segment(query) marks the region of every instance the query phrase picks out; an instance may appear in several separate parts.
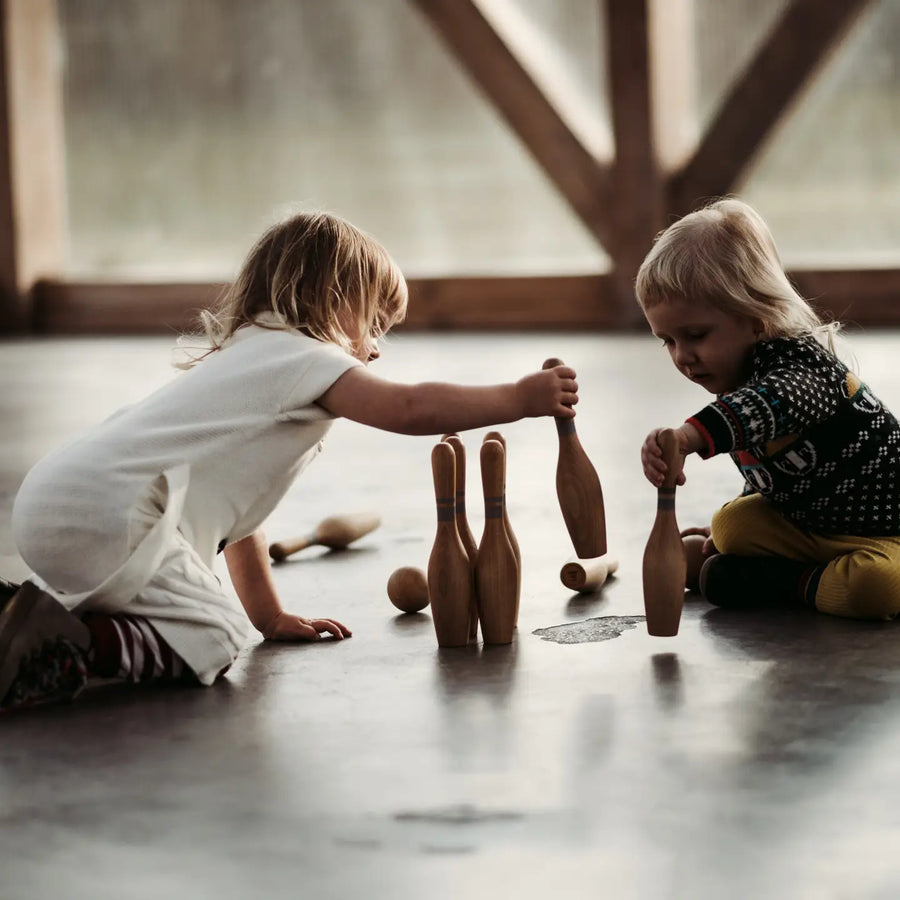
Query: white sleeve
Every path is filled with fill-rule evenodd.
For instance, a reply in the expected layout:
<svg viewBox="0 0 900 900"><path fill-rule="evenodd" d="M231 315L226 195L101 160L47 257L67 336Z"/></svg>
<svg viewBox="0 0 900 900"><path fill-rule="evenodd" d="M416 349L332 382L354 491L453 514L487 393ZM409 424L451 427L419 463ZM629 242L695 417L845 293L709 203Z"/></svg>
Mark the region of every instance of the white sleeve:
<svg viewBox="0 0 900 900"><path fill-rule="evenodd" d="M337 346L324 343L305 353L299 363L301 371L292 389L285 398L281 410L280 419L287 421L309 418L308 410L346 371L364 364ZM326 418L330 415L321 410Z"/></svg>

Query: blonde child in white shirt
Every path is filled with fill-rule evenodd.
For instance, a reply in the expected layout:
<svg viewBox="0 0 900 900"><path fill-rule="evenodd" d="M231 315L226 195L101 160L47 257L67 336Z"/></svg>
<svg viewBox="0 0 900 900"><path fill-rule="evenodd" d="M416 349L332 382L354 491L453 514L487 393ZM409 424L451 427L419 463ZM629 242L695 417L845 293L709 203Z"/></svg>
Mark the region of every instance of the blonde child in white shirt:
<svg viewBox="0 0 900 900"><path fill-rule="evenodd" d="M378 339L406 316L407 288L401 272L380 244L345 221L325 213L303 213L269 229L256 244L216 312L203 313L207 350L184 367L189 370L136 405L126 408L39 462L27 475L14 502L13 529L19 551L34 574L5 603L0 614L0 711L76 695L92 675L139 681L178 678L210 684L234 662L246 637L247 620L269 640L300 641L350 637L349 629L333 618L306 618L285 612L277 595L260 526L315 454L336 416L399 434L436 434L494 425L532 416L573 417L578 394L574 371L565 366L533 372L514 383L470 387L443 383L400 384L377 378L366 367L379 356ZM222 550L239 604L221 586L211 569L216 553Z"/></svg>

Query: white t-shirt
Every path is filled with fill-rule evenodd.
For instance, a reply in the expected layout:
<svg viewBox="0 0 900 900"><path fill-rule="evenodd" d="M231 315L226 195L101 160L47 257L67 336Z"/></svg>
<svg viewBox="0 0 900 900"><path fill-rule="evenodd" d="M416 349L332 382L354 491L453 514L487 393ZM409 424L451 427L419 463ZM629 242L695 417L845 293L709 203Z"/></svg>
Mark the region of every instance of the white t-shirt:
<svg viewBox="0 0 900 900"><path fill-rule="evenodd" d="M13 507L13 530L22 559L46 582L59 592L88 594L102 587L113 605L149 577L173 528L178 529L210 568L219 547L249 535L265 520L294 480L316 454L334 418L315 403L342 374L361 363L339 347L295 333L252 326L242 327L227 345L135 405L126 407L72 442L46 456L26 476ZM135 538L133 511L149 504L159 507L160 526Z"/></svg>

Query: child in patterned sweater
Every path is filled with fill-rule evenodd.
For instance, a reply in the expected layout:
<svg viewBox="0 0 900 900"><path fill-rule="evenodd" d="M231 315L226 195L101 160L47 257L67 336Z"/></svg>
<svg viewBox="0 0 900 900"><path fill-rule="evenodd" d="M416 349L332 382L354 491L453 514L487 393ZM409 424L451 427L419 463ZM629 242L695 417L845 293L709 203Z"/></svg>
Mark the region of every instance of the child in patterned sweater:
<svg viewBox="0 0 900 900"><path fill-rule="evenodd" d="M683 218L661 234L641 266L636 283L637 297L653 333L662 340L679 372L717 397L676 429L683 457L695 452L705 459L727 451L745 478L744 493L715 512L710 527L685 531L707 535L699 584L704 597L715 605L749 607L802 603L828 614L861 619L893 619L900 610L900 426L891 411L834 355L835 324L825 324L787 280L768 226L752 208L736 199L722 199ZM642 444L641 459L646 478L659 486L666 471L654 428ZM681 470L676 483L686 481Z"/></svg>

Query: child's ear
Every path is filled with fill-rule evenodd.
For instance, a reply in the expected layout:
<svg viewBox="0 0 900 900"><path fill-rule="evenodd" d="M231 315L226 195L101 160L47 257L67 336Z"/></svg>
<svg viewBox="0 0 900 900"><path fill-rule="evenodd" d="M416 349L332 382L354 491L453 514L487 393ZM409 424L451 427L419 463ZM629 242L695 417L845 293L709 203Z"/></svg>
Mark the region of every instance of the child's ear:
<svg viewBox="0 0 900 900"><path fill-rule="evenodd" d="M752 322L754 333L757 339L763 339L766 335L766 329L764 324L761 319L753 318Z"/></svg>

